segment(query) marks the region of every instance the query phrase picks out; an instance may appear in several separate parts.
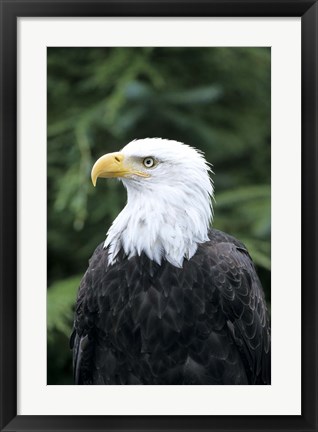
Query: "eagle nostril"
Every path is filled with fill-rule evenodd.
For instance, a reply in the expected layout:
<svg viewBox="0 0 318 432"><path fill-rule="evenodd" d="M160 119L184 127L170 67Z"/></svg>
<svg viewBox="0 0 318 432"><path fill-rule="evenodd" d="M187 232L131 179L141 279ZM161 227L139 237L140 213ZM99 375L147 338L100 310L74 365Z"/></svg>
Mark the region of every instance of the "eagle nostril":
<svg viewBox="0 0 318 432"><path fill-rule="evenodd" d="M120 158L117 156L115 156L115 160L118 162L120 162Z"/></svg>

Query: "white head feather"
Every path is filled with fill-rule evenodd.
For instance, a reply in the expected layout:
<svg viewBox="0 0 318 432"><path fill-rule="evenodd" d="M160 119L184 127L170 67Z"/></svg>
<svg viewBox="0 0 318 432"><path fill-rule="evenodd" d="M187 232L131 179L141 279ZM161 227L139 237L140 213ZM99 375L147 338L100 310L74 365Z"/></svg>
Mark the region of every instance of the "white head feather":
<svg viewBox="0 0 318 432"><path fill-rule="evenodd" d="M107 234L105 247L109 247L109 264L115 262L118 253L122 247L128 257L139 255L143 252L152 260L160 264L163 259L178 267L182 267L184 259L190 259L195 254L198 244L208 241L208 231L213 215L211 200L213 196L213 185L209 175L210 169L201 152L180 142L158 138L149 138L132 141L120 151L126 160L130 160L135 166L139 164L138 170L143 171L151 176L146 178L135 175L120 178L127 190L128 197L126 206L114 221ZM143 164L143 160L148 157L154 158L155 164L152 168L146 168Z"/></svg>

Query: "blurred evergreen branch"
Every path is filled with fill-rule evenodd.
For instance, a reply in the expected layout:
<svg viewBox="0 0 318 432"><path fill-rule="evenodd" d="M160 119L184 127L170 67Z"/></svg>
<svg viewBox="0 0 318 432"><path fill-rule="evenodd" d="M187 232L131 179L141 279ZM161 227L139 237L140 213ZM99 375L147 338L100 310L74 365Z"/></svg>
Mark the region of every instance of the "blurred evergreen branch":
<svg viewBox="0 0 318 432"><path fill-rule="evenodd" d="M213 225L225 232L229 232L234 236L238 238L244 243L248 250L256 265L264 268L270 271L271 266L270 255L270 201L271 193L269 185L257 185L246 187L233 189L217 194L214 208L216 217Z"/></svg>
<svg viewBox="0 0 318 432"><path fill-rule="evenodd" d="M73 316L72 309L82 275L70 278L58 281L51 285L48 290L47 301L47 319L48 339L51 343L55 331L57 331L69 338L71 332Z"/></svg>

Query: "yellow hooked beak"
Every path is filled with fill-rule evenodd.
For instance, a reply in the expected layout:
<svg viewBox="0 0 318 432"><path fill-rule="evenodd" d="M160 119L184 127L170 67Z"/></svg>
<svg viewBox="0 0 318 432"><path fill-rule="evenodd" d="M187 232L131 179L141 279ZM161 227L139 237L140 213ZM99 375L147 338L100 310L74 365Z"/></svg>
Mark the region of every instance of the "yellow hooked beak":
<svg viewBox="0 0 318 432"><path fill-rule="evenodd" d="M123 154L119 152L113 152L105 155L99 158L95 163L92 169L91 174L91 179L94 186L96 186L97 179L98 177L105 178L111 178L126 177L130 175L137 175L143 177L150 177L147 173L137 170L133 165L128 163Z"/></svg>

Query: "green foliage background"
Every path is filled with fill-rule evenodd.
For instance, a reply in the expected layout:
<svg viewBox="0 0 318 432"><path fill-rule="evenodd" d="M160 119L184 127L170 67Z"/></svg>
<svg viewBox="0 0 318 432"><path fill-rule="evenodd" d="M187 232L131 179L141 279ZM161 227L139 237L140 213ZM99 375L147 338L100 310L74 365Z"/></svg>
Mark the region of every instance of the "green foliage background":
<svg viewBox="0 0 318 432"><path fill-rule="evenodd" d="M74 303L79 282L87 267L88 260L97 245L104 240L106 231L126 202L123 186L118 181L100 181L96 189L91 185L90 172L94 161L104 153L116 151L134 138L155 137L171 138L187 143L204 151L207 159L214 166L215 200L214 207L215 213L214 226L235 236L246 244L256 264L269 302L270 297L270 53L269 48L47 48L48 142L47 150L48 196L48 384L72 384L71 357L68 342L72 324Z"/></svg>

